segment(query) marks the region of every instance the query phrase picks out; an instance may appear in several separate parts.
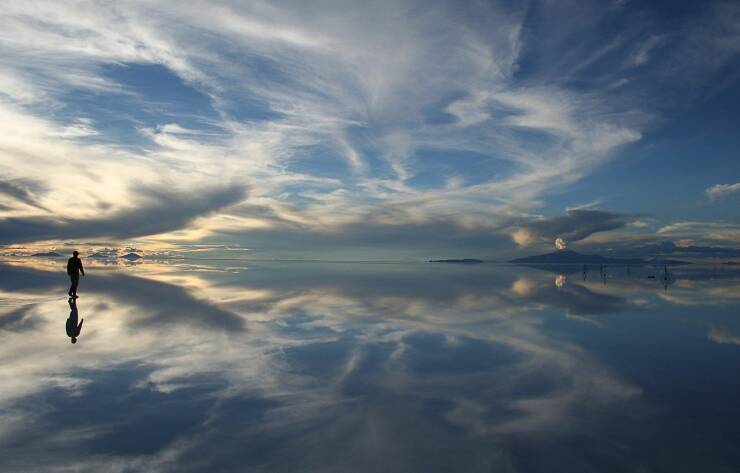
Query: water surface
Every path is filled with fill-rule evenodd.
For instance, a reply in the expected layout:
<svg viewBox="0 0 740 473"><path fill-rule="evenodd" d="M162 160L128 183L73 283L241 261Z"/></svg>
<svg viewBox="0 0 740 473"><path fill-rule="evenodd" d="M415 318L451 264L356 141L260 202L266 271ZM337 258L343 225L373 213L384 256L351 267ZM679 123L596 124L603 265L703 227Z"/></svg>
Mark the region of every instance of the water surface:
<svg viewBox="0 0 740 473"><path fill-rule="evenodd" d="M592 269L584 276L579 268L525 268L502 265L261 263L203 261L88 267L75 308L84 324L74 345L64 329L73 307L66 296L68 282L60 264L29 259L0 263L0 472L100 471L195 472L205 471L502 472L657 472L740 472L740 271L727 267L685 267L673 269L666 281L660 268L622 268Z"/></svg>

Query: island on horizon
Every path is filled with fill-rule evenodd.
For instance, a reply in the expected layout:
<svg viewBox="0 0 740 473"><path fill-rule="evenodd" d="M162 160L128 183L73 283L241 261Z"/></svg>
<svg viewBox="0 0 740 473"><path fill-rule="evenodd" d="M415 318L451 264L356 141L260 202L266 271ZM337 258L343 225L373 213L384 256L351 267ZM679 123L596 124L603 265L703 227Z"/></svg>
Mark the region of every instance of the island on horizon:
<svg viewBox="0 0 740 473"><path fill-rule="evenodd" d="M436 263L443 263L464 264L475 264L484 263L484 261L479 259L467 258L462 259L446 259L434 260L430 260L427 262Z"/></svg>
<svg viewBox="0 0 740 473"><path fill-rule="evenodd" d="M29 256L36 257L42 257L59 258L64 256L54 251L50 251L48 252L41 252L35 253Z"/></svg>

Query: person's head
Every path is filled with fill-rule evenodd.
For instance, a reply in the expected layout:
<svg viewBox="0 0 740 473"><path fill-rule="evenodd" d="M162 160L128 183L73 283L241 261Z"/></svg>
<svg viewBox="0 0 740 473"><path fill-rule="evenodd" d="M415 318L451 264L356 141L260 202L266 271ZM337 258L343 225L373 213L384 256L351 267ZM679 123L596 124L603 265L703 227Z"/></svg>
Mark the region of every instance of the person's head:
<svg viewBox="0 0 740 473"><path fill-rule="evenodd" d="M79 253L79 252L75 250L74 252L73 250L73 255L74 257L78 257Z"/></svg>
<svg viewBox="0 0 740 473"><path fill-rule="evenodd" d="M71 339L71 343L74 344L76 343L77 339L76 337L72 337Z"/></svg>

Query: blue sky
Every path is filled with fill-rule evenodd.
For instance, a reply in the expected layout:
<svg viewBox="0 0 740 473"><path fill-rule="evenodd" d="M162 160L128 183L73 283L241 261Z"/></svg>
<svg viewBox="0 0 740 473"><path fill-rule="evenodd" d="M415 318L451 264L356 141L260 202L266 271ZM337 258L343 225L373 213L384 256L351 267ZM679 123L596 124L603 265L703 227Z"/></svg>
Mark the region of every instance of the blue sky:
<svg viewBox="0 0 740 473"><path fill-rule="evenodd" d="M33 2L0 2L0 244L50 246L93 242L178 250L203 245L237 245L260 255L352 258L477 256L498 258L552 248L554 238L564 238L571 248L598 251L670 240L682 245L740 246L740 165L737 128L740 105L740 6L733 2L542 1L536 2L253 2Z"/></svg>

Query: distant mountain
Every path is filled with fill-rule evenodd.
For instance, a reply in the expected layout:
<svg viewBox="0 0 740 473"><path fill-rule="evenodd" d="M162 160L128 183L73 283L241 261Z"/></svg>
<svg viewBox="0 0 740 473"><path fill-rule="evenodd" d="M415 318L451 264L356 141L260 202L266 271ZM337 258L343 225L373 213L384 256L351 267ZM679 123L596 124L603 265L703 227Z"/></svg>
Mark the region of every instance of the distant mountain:
<svg viewBox="0 0 740 473"><path fill-rule="evenodd" d="M30 256L37 257L62 257L62 255L58 253L51 251L49 252L45 252L35 253Z"/></svg>
<svg viewBox="0 0 740 473"><path fill-rule="evenodd" d="M438 263L442 263L465 264L474 264L483 263L484 261L477 259L466 258L464 259L450 259L434 260L430 260L427 262Z"/></svg>
<svg viewBox="0 0 740 473"><path fill-rule="evenodd" d="M118 256L116 255L97 252L88 256L88 258L105 259L111 258L115 258Z"/></svg>
<svg viewBox="0 0 740 473"><path fill-rule="evenodd" d="M519 264L566 264L570 265L577 264L592 264L605 265L609 264L626 265L640 265L653 264L645 260L633 258L619 258L605 257L598 255L588 255L569 250L562 250L540 255L515 259L510 261L510 263Z"/></svg>
<svg viewBox="0 0 740 473"><path fill-rule="evenodd" d="M664 266L666 265L671 266L686 265L691 263L685 261L672 259L667 259L653 258L645 262L647 264L657 266Z"/></svg>
<svg viewBox="0 0 740 473"><path fill-rule="evenodd" d="M122 256L121 258L129 260L137 260L143 258L142 256L132 252Z"/></svg>
<svg viewBox="0 0 740 473"><path fill-rule="evenodd" d="M669 255L684 257L700 258L704 257L713 258L721 258L740 257L740 249L736 248L724 247L697 246L693 245L689 246L679 246L671 241L665 241L658 244L650 244L633 248L622 248L620 251L633 256L644 257L650 256Z"/></svg>

